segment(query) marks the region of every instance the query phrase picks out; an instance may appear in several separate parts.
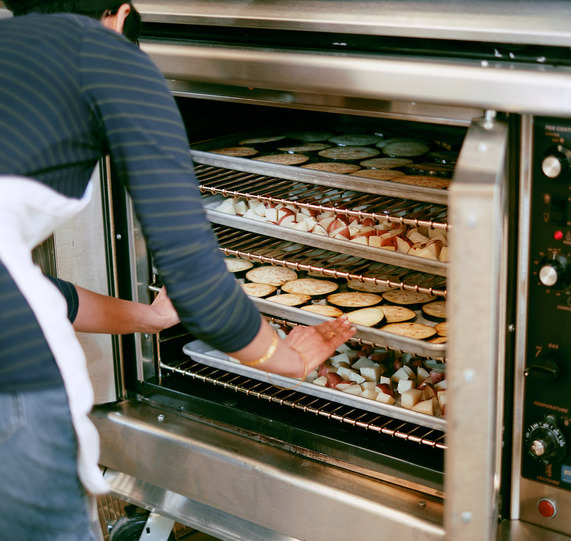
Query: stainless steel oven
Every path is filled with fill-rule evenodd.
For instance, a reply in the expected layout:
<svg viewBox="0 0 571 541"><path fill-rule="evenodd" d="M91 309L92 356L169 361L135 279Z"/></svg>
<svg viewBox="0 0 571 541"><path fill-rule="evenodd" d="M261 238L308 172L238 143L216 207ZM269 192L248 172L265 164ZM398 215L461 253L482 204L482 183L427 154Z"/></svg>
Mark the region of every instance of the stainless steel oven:
<svg viewBox="0 0 571 541"><path fill-rule="evenodd" d="M436 321L416 303L413 318L429 335L396 334L383 325L360 327L347 355L376 363L378 380L354 393L315 383L320 373L301 385L241 366L196 340L178 327L155 336L126 337L111 351L117 376L92 415L102 436L102 462L115 495L224 539L390 539L569 539L571 498L570 407L571 216L569 160L571 156L571 34L566 25L571 8L564 2L332 2L257 1L137 2L145 20L142 45L165 74L185 121L207 212L225 255L259 266L280 267L336 283L342 292L357 285L427 296L446 308L446 335L437 340ZM107 285L122 296L147 301L160 285L128 199L105 180ZM293 325L317 323L327 316L255 297L261 312L283 333ZM336 137L373 137L357 146L365 153L338 158L322 151L339 147ZM404 158L393 177L361 162L385 157ZM309 150L299 135L320 132L321 150ZM380 377L396 394L396 403L379 399ZM338 221L335 235L314 228L327 217ZM413 371L408 389L395 374L404 366ZM424 384L433 375L420 398L406 390ZM250 157L219 150L253 148ZM375 239L358 233L358 227L373 227ZM411 142L427 148L421 153L410 153ZM340 162L353 166L342 172L331 165ZM397 145L392 154L382 147L389 140ZM312 305L330 305L321 298Z"/></svg>

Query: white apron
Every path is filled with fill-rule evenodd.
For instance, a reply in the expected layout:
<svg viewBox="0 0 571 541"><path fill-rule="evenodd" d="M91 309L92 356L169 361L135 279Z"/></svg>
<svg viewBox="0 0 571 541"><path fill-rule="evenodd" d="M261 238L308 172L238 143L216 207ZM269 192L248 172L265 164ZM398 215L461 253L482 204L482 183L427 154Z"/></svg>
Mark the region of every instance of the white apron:
<svg viewBox="0 0 571 541"><path fill-rule="evenodd" d="M59 368L65 387L78 444L78 475L86 490L92 494L100 494L109 491L98 467L99 449L99 437L96 429L88 417L93 405L93 390L89 379L84 352L67 317L67 304L59 290L46 278L32 260L31 253L32 249L47 238L56 228L85 207L90 199L93 187L90 183L83 198L79 200L67 197L33 179L0 175L0 258L6 267L33 311Z"/></svg>

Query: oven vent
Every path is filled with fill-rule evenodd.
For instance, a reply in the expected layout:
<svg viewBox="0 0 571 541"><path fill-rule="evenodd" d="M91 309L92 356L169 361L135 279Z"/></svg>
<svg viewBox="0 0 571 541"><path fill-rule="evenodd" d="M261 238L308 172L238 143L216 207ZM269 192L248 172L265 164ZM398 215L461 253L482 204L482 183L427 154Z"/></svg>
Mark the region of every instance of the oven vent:
<svg viewBox="0 0 571 541"><path fill-rule="evenodd" d="M397 419L393 419L345 405L290 390L198 363L190 359L174 365L159 363L162 370L194 379L240 393L256 399L265 400L285 408L290 408L327 419L394 438L411 443L423 445L436 449L445 450L445 433L429 427L424 427Z"/></svg>
<svg viewBox="0 0 571 541"><path fill-rule="evenodd" d="M265 203L291 205L299 210L303 208L320 212L332 211L336 214L361 219L370 218L380 222L418 227L429 227L437 229L447 230L447 207L443 205L359 192L335 187L315 185L298 181L294 181L248 172L232 170L196 164L195 170L202 192L226 197L249 200L255 199ZM409 186L402 184L402 189L405 193Z"/></svg>

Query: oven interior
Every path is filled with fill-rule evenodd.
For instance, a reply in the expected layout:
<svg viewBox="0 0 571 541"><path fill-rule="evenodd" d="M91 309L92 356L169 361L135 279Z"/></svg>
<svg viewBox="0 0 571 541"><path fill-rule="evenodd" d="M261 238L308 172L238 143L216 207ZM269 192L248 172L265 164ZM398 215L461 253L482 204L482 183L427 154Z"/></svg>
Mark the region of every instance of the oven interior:
<svg viewBox="0 0 571 541"><path fill-rule="evenodd" d="M224 201L250 201L268 206L289 205L306 215L340 218L344 223L373 224L384 230L428 232L447 243L447 191L468 125L465 119L441 122L399 121L366 114L344 114L179 97L178 104L184 119L208 216L225 256L250 262L254 267L271 266L294 270L299 278L311 278L334 283L337 292L356 292L351 287L381 292L400 291L419 295L445 307L447 266L443 242L436 243L443 260L432 254L411 256L390 246L315 234L290 227L217 211ZM198 418L307 457L413 488L436 498L442 498L446 424L438 394L445 396L446 338L431 329L445 322L445 314L433 317L422 311L422 304L409 304L407 316L430 333L421 339L380 330L382 324L358 327L359 331L349 344L351 358L366 357L379 367L394 395L399 402L397 370L404 365L413 371L410 384L401 383L403 389L421 387L420 398L432 402L431 415L375 400L376 391L365 398L327 387L268 376L257 369L252 374L216 360L217 355L187 333L180 325L161 333L157 338L141 337L143 347L136 339L124 341L125 353L143 351L140 366L126 365L124 383L127 396ZM418 155L403 160L400 167L388 170L367 168L361 155L349 161L356 171L380 173L378 178L336 173L219 154L211 150L247 146L238 142L256 140L256 157L304 155L303 165L319 163L338 164L340 159L328 161L298 138L300 134L325 139L371 137L367 146L345 146L322 140L324 149L360 149L366 155L386 159L379 142L407 142L421 145ZM326 316L253 297L263 315L283 333L298 324L320 323ZM138 289L152 296L162 283L144 249L136 256L146 262L146 275L135 288L126 275L120 285L126 292ZM426 181L426 187L386 180L396 174ZM323 296L313 297L306 304L331 305ZM117 230L129 233L128 224L117 224ZM133 256L118 250L119 261ZM240 283L250 282L243 274L235 274ZM400 306L383 300L380 306ZM116 205L122 194L115 194Z"/></svg>

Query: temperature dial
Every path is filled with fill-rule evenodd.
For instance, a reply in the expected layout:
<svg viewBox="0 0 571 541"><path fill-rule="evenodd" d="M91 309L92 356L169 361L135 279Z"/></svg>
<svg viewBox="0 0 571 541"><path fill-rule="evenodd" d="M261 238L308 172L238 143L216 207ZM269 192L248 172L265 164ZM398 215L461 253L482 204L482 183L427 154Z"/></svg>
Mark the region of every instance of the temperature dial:
<svg viewBox="0 0 571 541"><path fill-rule="evenodd" d="M558 180L564 178L570 166L571 160L571 151L563 147L559 146L554 151L550 153L543 159L541 167L545 176L553 180Z"/></svg>
<svg viewBox="0 0 571 541"><path fill-rule="evenodd" d="M547 422L541 423L533 423L528 430L525 437L528 450L533 457L545 463L556 462L562 459L565 454L566 446L566 442L563 433L554 425Z"/></svg>
<svg viewBox="0 0 571 541"><path fill-rule="evenodd" d="M554 252L550 258L546 258L540 263L539 278L540 282L546 287L559 289L567 286L569 282L569 270L567 258Z"/></svg>

